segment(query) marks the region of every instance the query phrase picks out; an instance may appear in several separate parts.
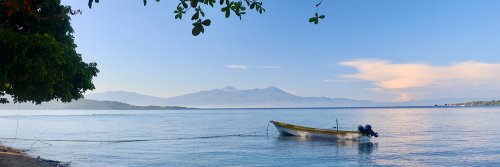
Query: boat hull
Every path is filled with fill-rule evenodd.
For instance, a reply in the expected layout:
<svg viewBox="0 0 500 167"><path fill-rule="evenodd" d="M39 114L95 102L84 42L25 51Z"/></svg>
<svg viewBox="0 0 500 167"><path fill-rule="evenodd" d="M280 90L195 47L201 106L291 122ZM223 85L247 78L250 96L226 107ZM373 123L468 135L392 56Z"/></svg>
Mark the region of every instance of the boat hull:
<svg viewBox="0 0 500 167"><path fill-rule="evenodd" d="M364 136L360 133L356 131L341 131L325 129L312 128L294 125L280 122L276 121L270 121L277 129L280 133L281 135L286 136L294 136L306 138L317 138L337 140L348 140L365 141L369 141L370 138L368 136Z"/></svg>

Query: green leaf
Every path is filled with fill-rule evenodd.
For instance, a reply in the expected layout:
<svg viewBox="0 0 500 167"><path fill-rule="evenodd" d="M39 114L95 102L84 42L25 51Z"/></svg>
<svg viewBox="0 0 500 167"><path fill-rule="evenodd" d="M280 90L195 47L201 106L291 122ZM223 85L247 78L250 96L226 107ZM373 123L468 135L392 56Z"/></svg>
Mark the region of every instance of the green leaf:
<svg viewBox="0 0 500 167"><path fill-rule="evenodd" d="M226 10L225 16L227 19L230 15L230 10L228 10L230 9Z"/></svg>
<svg viewBox="0 0 500 167"><path fill-rule="evenodd" d="M201 32L201 31L198 26L194 26L192 30L192 35L194 36L198 36Z"/></svg>
<svg viewBox="0 0 500 167"><path fill-rule="evenodd" d="M325 15L320 15L319 17L320 19L324 19L325 17Z"/></svg>
<svg viewBox="0 0 500 167"><path fill-rule="evenodd" d="M143 0L144 6L146 6L147 2L147 0Z"/></svg>
<svg viewBox="0 0 500 167"><path fill-rule="evenodd" d="M204 27L200 25L199 28L202 33L204 33Z"/></svg>
<svg viewBox="0 0 500 167"><path fill-rule="evenodd" d="M254 9L256 4L257 3L253 3L250 5L250 9Z"/></svg>
<svg viewBox="0 0 500 167"><path fill-rule="evenodd" d="M175 15L175 19L182 19L182 15L183 14L179 13Z"/></svg>
<svg viewBox="0 0 500 167"><path fill-rule="evenodd" d="M199 13L198 12L196 13L192 16L191 20L195 20L199 18Z"/></svg>
<svg viewBox="0 0 500 167"><path fill-rule="evenodd" d="M188 4L184 1L182 1L182 5L184 8L188 8Z"/></svg>
<svg viewBox="0 0 500 167"><path fill-rule="evenodd" d="M318 13L315 13L315 16L318 17Z"/></svg>
<svg viewBox="0 0 500 167"><path fill-rule="evenodd" d="M316 19L317 21L317 18L313 17L309 19L309 23L310 21L311 23L315 21Z"/></svg>
<svg viewBox="0 0 500 167"><path fill-rule="evenodd" d="M192 0L190 1L191 3L190 2L191 7L196 8L198 5L198 0Z"/></svg>
<svg viewBox="0 0 500 167"><path fill-rule="evenodd" d="M209 19L207 19L203 21L202 24L206 26L210 26L211 24L211 20Z"/></svg>
<svg viewBox="0 0 500 167"><path fill-rule="evenodd" d="M89 0L88 4L89 8L93 8L92 7L93 0Z"/></svg>

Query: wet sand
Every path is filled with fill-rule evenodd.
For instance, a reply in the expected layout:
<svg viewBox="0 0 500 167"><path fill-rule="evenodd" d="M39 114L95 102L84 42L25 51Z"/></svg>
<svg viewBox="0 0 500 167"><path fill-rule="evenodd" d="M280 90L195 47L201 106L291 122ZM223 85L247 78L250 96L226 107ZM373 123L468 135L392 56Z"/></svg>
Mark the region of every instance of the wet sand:
<svg viewBox="0 0 500 167"><path fill-rule="evenodd" d="M35 158L30 156L21 150L16 149L0 145L0 166L13 167L61 167L68 166L62 164L58 161L46 160L47 159Z"/></svg>

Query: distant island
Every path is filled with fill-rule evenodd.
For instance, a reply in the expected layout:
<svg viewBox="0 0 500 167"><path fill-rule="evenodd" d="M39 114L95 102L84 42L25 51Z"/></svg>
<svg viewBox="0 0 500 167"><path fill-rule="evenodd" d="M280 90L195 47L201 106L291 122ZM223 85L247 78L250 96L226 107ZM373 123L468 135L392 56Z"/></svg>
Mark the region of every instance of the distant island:
<svg viewBox="0 0 500 167"><path fill-rule="evenodd" d="M177 106L153 106L155 105L141 106L131 105L126 103L113 101L103 101L87 99L79 99L81 100L74 101L70 103L64 103L56 101L53 101L37 105L30 103L23 103L11 104L13 103L5 104L0 104L0 109L18 109L50 110L66 109L69 110L171 110L190 109L194 108L181 107Z"/></svg>
<svg viewBox="0 0 500 167"><path fill-rule="evenodd" d="M500 100L492 100L490 101L474 101L462 103L451 104L448 106L500 106Z"/></svg>

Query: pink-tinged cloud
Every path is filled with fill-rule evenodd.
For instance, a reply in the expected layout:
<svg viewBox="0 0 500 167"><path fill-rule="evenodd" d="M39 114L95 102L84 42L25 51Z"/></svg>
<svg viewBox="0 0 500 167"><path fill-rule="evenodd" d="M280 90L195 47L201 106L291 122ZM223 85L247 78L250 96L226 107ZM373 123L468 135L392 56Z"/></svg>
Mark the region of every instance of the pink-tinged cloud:
<svg viewBox="0 0 500 167"><path fill-rule="evenodd" d="M345 75L342 77L370 81L375 85L374 91L378 92L396 94L400 97L395 100L404 101L422 98L440 90L444 90L457 91L462 88L488 89L500 89L500 64L487 63L483 62L468 61L447 66L437 66L421 63L404 63L398 64L383 60L353 60L339 63L342 65L357 68L358 73Z"/></svg>

